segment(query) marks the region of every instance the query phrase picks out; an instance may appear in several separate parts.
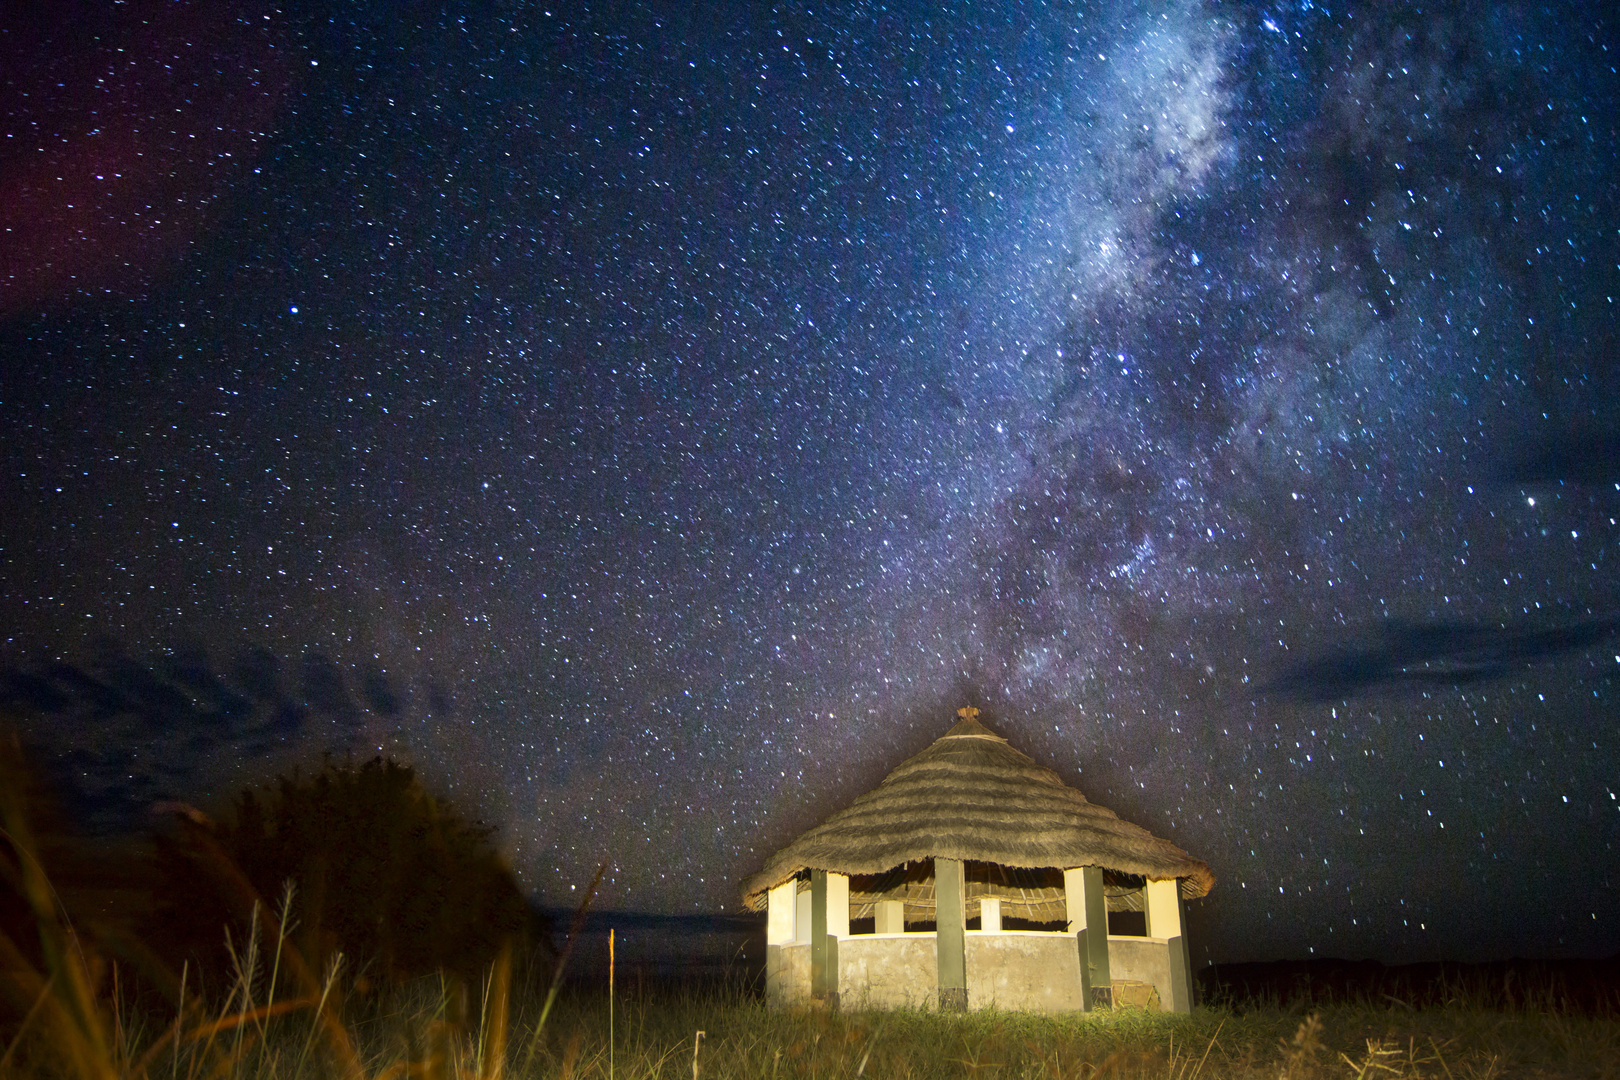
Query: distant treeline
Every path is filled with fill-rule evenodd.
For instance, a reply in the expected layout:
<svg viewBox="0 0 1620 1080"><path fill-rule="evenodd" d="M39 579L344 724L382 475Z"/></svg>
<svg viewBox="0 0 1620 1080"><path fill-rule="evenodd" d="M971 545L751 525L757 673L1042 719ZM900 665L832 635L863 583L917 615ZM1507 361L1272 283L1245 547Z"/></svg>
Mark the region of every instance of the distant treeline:
<svg viewBox="0 0 1620 1080"><path fill-rule="evenodd" d="M1610 1016L1620 1015L1620 955L1599 959L1508 960L1480 963L1446 961L1388 965L1373 960L1353 961L1331 959L1213 964L1197 974L1203 1000L1235 1007L1314 1006L1361 1003L1417 1009L1449 1005L1514 1011L1539 1010Z"/></svg>

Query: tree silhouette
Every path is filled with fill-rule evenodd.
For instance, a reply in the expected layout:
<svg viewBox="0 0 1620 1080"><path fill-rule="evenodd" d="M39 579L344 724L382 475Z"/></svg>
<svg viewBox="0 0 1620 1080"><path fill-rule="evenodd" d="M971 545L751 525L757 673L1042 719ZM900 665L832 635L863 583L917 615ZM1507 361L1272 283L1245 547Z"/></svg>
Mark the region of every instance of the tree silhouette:
<svg viewBox="0 0 1620 1080"><path fill-rule="evenodd" d="M224 963L221 923L244 920L241 878L264 903L277 903L288 880L295 884L293 941L310 963L322 968L337 951L378 979L398 981L443 970L472 980L506 944L549 947L549 925L529 907L515 879L490 843L491 829L467 820L427 792L408 766L378 757L357 766L328 764L311 777L283 776L267 788L240 793L227 820L211 822L195 811L179 816L176 829L161 839L159 861L166 884L159 892L163 935L211 969Z"/></svg>

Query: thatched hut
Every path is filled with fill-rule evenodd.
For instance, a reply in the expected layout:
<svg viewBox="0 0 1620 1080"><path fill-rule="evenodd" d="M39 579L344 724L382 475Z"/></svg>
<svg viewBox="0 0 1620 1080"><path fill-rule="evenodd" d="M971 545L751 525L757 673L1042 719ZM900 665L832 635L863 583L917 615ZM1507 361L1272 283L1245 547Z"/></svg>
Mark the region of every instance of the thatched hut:
<svg viewBox="0 0 1620 1080"><path fill-rule="evenodd" d="M742 887L747 906L767 910L767 997L772 1004L816 1001L867 1006L924 1006L1066 1011L1120 1003L1189 1011L1192 988L1181 903L1208 893L1215 880L1207 864L1095 804L978 722L975 709L965 708L945 735L891 772L880 785L775 853Z"/></svg>

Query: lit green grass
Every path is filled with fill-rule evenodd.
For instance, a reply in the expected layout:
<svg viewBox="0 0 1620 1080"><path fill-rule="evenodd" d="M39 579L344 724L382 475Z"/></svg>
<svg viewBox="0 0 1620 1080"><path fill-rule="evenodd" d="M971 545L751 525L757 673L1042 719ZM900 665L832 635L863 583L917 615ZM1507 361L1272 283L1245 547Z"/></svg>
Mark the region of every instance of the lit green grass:
<svg viewBox="0 0 1620 1080"><path fill-rule="evenodd" d="M1184 1016L1127 1011L1059 1017L987 1012L955 1016L909 1011L878 1013L770 1010L746 992L668 990L615 1000L610 1061L607 994L567 991L539 1027L543 993L503 994L498 974L465 998L450 983L429 980L335 1008L345 990L341 969L325 989L325 998L290 997L271 1009L263 964L254 983L245 978L211 1011L194 1002L182 1026L146 1019L101 997L86 1028L55 1026L48 1042L30 1041L4 1068L5 1076L164 1077L300 1080L307 1078L680 1078L990 1077L999 1078L1162 1078L1166 1080L1374 1080L1494 1080L1498 1077L1611 1077L1620 1061L1620 1021L1542 1009L1501 1011L1456 1004L1417 1012L1397 1006L1337 1005L1308 1014L1284 1007L1237 1010L1209 1007Z"/></svg>
<svg viewBox="0 0 1620 1080"><path fill-rule="evenodd" d="M1360 1077L1480 1080L1502 1076L1612 1076L1620 1059L1620 1021L1543 1011L1498 1012L1460 1004L1428 1011L1343 1005L1306 1015L1284 1007L1251 1010L1201 1009L1187 1016L1130 1011L1058 1017L988 1012L954 1016L915 1012L849 1013L767 1010L761 1003L735 995L675 995L617 1003L614 1074L624 1077L691 1077L694 1047L701 1077L1051 1077L1259 1078ZM606 1077L606 1000L575 997L542 1035L531 1076Z"/></svg>

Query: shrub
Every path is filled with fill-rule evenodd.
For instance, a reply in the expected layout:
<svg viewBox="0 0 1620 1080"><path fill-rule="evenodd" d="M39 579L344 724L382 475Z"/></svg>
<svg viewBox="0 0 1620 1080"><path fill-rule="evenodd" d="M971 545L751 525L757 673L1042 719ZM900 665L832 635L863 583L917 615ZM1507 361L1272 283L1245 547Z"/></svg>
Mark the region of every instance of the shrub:
<svg viewBox="0 0 1620 1080"><path fill-rule="evenodd" d="M515 879L490 842L493 829L465 819L426 791L409 766L375 757L359 766L328 764L312 777L284 776L265 789L242 792L225 821L212 822L193 810L176 818L177 829L160 841L160 861L169 884L160 890L165 936L180 939L208 971L224 962L223 922L241 925L252 900L278 905L286 882L294 883L292 939L311 964L323 968L337 951L372 977L396 983L442 970L472 981L508 942L521 953L549 946L549 928L527 903Z"/></svg>

